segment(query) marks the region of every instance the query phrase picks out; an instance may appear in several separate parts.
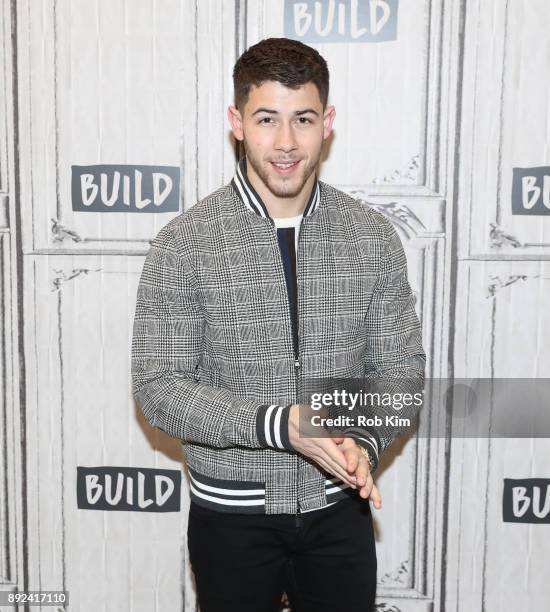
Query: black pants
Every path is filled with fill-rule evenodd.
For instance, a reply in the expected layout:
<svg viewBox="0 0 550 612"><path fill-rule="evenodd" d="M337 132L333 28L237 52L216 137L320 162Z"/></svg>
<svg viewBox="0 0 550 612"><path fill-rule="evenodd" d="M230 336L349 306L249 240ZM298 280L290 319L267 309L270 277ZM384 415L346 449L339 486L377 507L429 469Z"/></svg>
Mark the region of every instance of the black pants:
<svg viewBox="0 0 550 612"><path fill-rule="evenodd" d="M282 514L272 515L230 514L203 508L191 502L188 529L188 545L201 612L274 612L279 609L282 595L286 590L293 612L369 612L374 609L377 564L371 512L368 501L350 497L324 509L302 514L298 522L295 515Z"/></svg>

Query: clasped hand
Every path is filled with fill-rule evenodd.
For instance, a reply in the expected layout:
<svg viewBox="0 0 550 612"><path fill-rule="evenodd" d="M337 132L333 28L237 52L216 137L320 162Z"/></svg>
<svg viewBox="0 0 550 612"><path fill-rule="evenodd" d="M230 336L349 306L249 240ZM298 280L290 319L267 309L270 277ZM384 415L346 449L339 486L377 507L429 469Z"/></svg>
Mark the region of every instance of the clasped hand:
<svg viewBox="0 0 550 612"><path fill-rule="evenodd" d="M366 458L352 437L312 437L319 432L311 423L311 407L295 404L290 407L289 424L289 435L290 441L295 450L310 458L327 471L347 483L353 488L357 490L362 498L371 500L377 509L381 509L381 497L378 489L374 483L369 464Z"/></svg>

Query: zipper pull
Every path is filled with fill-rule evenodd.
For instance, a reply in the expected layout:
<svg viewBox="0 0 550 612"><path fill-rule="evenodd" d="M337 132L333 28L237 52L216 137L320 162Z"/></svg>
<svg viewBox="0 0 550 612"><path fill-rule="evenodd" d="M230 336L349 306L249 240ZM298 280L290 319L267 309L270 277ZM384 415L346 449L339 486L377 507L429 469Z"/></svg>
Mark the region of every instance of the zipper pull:
<svg viewBox="0 0 550 612"><path fill-rule="evenodd" d="M294 363L294 367L297 369L299 369L301 366L300 360L299 359L295 359Z"/></svg>
<svg viewBox="0 0 550 612"><path fill-rule="evenodd" d="M298 504L297 510L295 514L295 524L298 529L301 525L301 511L299 506Z"/></svg>

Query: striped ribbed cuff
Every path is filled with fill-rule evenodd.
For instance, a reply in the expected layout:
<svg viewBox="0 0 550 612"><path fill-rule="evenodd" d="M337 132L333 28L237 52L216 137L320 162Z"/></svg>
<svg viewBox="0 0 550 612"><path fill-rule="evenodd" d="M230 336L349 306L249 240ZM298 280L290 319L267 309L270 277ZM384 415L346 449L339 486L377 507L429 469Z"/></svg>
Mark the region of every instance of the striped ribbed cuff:
<svg viewBox="0 0 550 612"><path fill-rule="evenodd" d="M289 450L294 450L289 439L289 418L291 405L283 406L273 404L271 405L262 405L258 411L257 420L257 435L260 446Z"/></svg>

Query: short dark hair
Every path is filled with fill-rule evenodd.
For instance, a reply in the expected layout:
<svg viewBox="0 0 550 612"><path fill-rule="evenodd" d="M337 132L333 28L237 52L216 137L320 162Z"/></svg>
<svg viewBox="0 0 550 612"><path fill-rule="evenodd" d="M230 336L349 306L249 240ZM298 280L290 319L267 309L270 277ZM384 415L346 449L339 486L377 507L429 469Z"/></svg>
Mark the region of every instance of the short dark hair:
<svg viewBox="0 0 550 612"><path fill-rule="evenodd" d="M252 85L259 87L264 81L276 81L289 88L295 89L311 81L317 87L323 108L327 105L329 87L329 73L326 61L315 49L298 41L286 38L269 38L261 41L252 46L241 55L234 66L233 74L235 105L241 112L248 99L250 89Z"/></svg>

